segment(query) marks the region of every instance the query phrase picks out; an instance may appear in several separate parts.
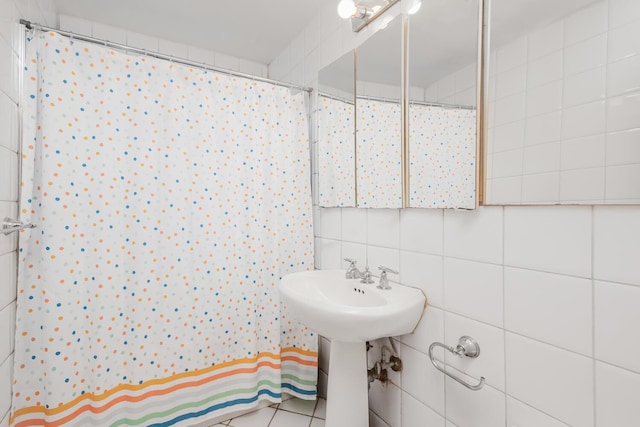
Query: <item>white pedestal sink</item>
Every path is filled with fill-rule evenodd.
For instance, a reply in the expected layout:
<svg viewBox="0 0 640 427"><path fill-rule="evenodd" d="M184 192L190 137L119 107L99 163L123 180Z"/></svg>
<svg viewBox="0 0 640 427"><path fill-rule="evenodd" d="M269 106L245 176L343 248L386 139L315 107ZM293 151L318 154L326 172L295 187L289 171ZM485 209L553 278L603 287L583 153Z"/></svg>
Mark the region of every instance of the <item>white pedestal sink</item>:
<svg viewBox="0 0 640 427"><path fill-rule="evenodd" d="M426 304L426 299L422 291L418 289L395 284L388 290L377 289L375 284L362 284L358 279L345 279L345 270L319 270L291 274L283 277L279 287L281 296L289 311L301 322L321 335L331 339L331 348L327 402L326 427L368 427L368 397L366 341L406 334L412 332L420 319Z"/></svg>

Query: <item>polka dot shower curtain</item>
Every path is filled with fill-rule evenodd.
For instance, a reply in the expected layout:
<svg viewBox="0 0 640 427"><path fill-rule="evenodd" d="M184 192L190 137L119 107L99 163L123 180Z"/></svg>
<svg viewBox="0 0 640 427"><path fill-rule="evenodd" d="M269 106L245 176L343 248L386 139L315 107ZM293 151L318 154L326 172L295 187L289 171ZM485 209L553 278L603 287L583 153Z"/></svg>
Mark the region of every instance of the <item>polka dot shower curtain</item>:
<svg viewBox="0 0 640 427"><path fill-rule="evenodd" d="M279 401L283 391L307 399L315 399L317 349L316 336L288 317L280 303L276 285L283 274L312 268L313 252L307 118L304 94L292 94L289 89L180 65L71 39L50 31L30 34L25 65L22 218L39 226L21 234L12 426L191 426L257 404L259 400Z"/></svg>

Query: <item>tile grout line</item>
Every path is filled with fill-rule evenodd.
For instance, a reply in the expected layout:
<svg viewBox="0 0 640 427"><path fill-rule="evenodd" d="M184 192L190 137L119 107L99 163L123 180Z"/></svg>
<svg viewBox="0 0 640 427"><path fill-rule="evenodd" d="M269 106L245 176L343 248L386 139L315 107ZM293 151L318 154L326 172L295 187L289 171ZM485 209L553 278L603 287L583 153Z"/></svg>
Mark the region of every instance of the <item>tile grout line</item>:
<svg viewBox="0 0 640 427"><path fill-rule="evenodd" d="M505 246L506 240L506 223L505 219L506 215L506 208L502 206L502 285L502 311L503 309L502 318L502 328L503 350L504 394L504 415L505 427L508 427L509 415L509 409L508 400L509 396L508 392L507 357L507 332L506 309L507 306L505 268L505 254L506 250Z"/></svg>

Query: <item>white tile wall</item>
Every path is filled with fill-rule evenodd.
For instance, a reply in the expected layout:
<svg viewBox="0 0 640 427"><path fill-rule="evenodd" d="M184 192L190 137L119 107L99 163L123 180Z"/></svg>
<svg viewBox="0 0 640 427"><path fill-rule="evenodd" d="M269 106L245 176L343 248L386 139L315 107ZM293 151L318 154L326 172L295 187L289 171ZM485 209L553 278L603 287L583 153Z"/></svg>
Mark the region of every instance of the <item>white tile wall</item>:
<svg viewBox="0 0 640 427"><path fill-rule="evenodd" d="M507 396L507 426L528 427L567 427L568 425L515 399Z"/></svg>
<svg viewBox="0 0 640 427"><path fill-rule="evenodd" d="M640 302L640 287L604 282L596 282L594 299L595 303L595 355L597 359L615 365L640 373L640 358L636 357L640 349L640 343L627 337L637 336L638 328L640 321L640 311L637 306Z"/></svg>
<svg viewBox="0 0 640 427"><path fill-rule="evenodd" d="M505 207L505 264L513 266L584 277L591 277L591 225L592 209L588 207L550 206L531 210L514 207Z"/></svg>
<svg viewBox="0 0 640 427"><path fill-rule="evenodd" d="M402 374L402 386L403 390L438 414L445 415L445 399L444 392L445 388L444 381L445 383L444 375L432 368L428 356L424 353L404 345L401 349L401 356L405 367L410 367L410 369L403 369Z"/></svg>
<svg viewBox="0 0 640 427"><path fill-rule="evenodd" d="M50 25L55 25L56 19L50 0L33 0L28 2L16 0L5 0L0 2L0 217L10 216L15 218L17 214L18 186L18 158L19 142L17 105L18 97L18 58L17 21L22 18ZM6 236L0 234L0 426L8 426L9 410L11 403L11 391L15 329L16 283L17 254L15 250L17 246L17 234Z"/></svg>
<svg viewBox="0 0 640 427"><path fill-rule="evenodd" d="M640 250L640 207L595 207L594 212L594 222L593 226L594 232L594 278L606 281L625 283L640 286L640 265L637 261Z"/></svg>
<svg viewBox="0 0 640 427"><path fill-rule="evenodd" d="M339 259L334 242L342 242L342 253L359 254L359 266L374 262L400 263L400 283L423 288L431 304L414 333L400 337L399 350L404 363L401 380L384 393L377 382L370 402L372 427L459 426L559 427L564 426L629 426L637 424L639 405L629 398L640 380L632 358L640 349L629 348L616 359L601 348L640 324L628 310L640 285L640 207L484 207L472 212L417 209L401 209L398 214L351 208L333 209L341 214L341 235L333 239L317 239L316 250L320 259ZM604 41L599 13L585 12L582 22L593 22L594 28L578 28L578 18L570 24L571 45L564 45L565 22L557 22L498 50L490 73L495 74L511 72L514 86L500 89L504 99L518 107L518 113L503 111L503 126L492 129L503 136L497 152L512 151L522 169L523 148L562 140L559 155L572 172L605 167L597 153L607 150L607 161L614 165L634 164L639 155L637 128L602 131L563 142L563 110L529 116L527 108L559 108L556 100L546 107L544 98L531 105L517 93L517 68L527 64L527 89L583 77L592 85L585 94L570 85L565 91L572 108L602 99L602 64L597 68L567 73L564 67L565 47ZM306 84L315 84L317 69L363 41L370 33L353 36L347 24L337 24L333 2L327 2L326 11L304 30L304 55L319 50L323 52L313 71L305 68ZM479 340L482 354L474 361L446 360L471 376L469 382L484 374L489 384L480 392L471 392L444 377L428 362L428 346L436 340L454 346L459 335L467 333ZM513 178L504 170L505 188L514 188L530 199L549 197L543 190L555 186L555 198L561 193L560 171ZM620 29L640 19L640 3L635 0L609 0L608 26ZM270 67L271 78L285 78L302 59L293 57L289 48ZM447 79L426 91L429 99L441 100L439 92L452 92ZM373 214L375 224L382 224L399 234L399 247L394 237L369 223ZM611 291L621 285L630 295L627 302ZM632 49L619 38L613 40L621 53ZM569 191L572 177L563 176L563 191ZM573 68L581 69L577 46ZM538 67L539 73L531 79L531 66ZM628 125L632 118L621 119L620 127ZM571 151L582 154L567 160ZM580 135L580 129L569 129L569 133ZM461 87L454 78L453 91ZM604 37L605 47L613 37ZM444 352L435 352L442 361Z"/></svg>
<svg viewBox="0 0 640 427"><path fill-rule="evenodd" d="M480 211L463 211L445 210L444 215L444 252L446 256L499 264L503 258L503 232L502 228L503 210L497 207L493 208L489 207Z"/></svg>
<svg viewBox="0 0 640 427"><path fill-rule="evenodd" d="M495 106L495 120L489 120L490 154L515 149L509 154L491 155L492 171L489 180L491 202L505 201L513 203L573 203L586 201L611 204L637 202L640 198L640 188L634 184L640 176L640 163L635 155L640 144L621 144L612 136L613 160L622 158L629 167L619 168L612 164L596 165L572 161L596 154L589 146L579 157L572 157L577 151L576 140L614 132L637 131L640 127L640 18L633 0L602 0L504 46L495 47L496 63L495 92L489 91L489 103ZM512 121L522 116L526 121L524 136L525 146L556 142L564 154L559 162L556 152L551 153L540 148L518 152L522 135ZM520 189L514 185L493 185L496 180L520 175L522 179ZM601 149L610 151L606 139L603 146L598 146L598 158L606 159ZM515 157L522 154L522 168ZM521 87L522 75L526 80L526 88Z"/></svg>
<svg viewBox="0 0 640 427"><path fill-rule="evenodd" d="M404 209L400 211L400 247L402 250L432 254L443 254L443 210L411 209Z"/></svg>
<svg viewBox="0 0 640 427"><path fill-rule="evenodd" d="M593 323L592 280L554 274L530 270L506 267L504 272L505 290L505 329L589 356L592 355L593 338L592 321Z"/></svg>
<svg viewBox="0 0 640 427"><path fill-rule="evenodd" d="M472 427L500 426L505 425L505 394L487 385L482 389L478 391L471 391L448 377L446 383L446 403L447 419L459 426Z"/></svg>
<svg viewBox="0 0 640 427"><path fill-rule="evenodd" d="M596 382L599 386L596 390L596 421L597 425L608 426L632 427L640 417L640 405L638 405L638 390L640 386L640 376L634 373L600 362L596 362Z"/></svg>
<svg viewBox="0 0 640 427"><path fill-rule="evenodd" d="M399 248L399 211L394 209L376 209L368 212L367 231L368 241L366 242L370 245L383 246L393 248Z"/></svg>
<svg viewBox="0 0 640 427"><path fill-rule="evenodd" d="M361 243L367 243L367 210L352 208L346 208L342 210L342 239L346 241Z"/></svg>
<svg viewBox="0 0 640 427"><path fill-rule="evenodd" d="M422 427L426 425L433 427L445 427L445 419L439 414L427 406L422 404L408 393L403 391L402 396L402 407L401 424L405 427Z"/></svg>
<svg viewBox="0 0 640 427"><path fill-rule="evenodd" d="M593 392L594 388L593 369L593 359L573 353L518 335L506 333L506 366L507 388L510 395L561 420L569 425L582 426L593 425L594 409Z"/></svg>
<svg viewBox="0 0 640 427"><path fill-rule="evenodd" d="M428 303L433 306L438 307L443 307L443 257L406 251L400 251L400 282L415 287L422 289L428 297Z"/></svg>
<svg viewBox="0 0 640 427"><path fill-rule="evenodd" d="M571 45L581 41L592 37L607 31L608 13L607 3L602 2L581 10L566 19L565 20L565 45Z"/></svg>
<svg viewBox="0 0 640 427"><path fill-rule="evenodd" d="M616 61L630 56L637 55L640 51L639 30L636 22L632 22L621 27L613 28L609 34L608 57L609 62Z"/></svg>
<svg viewBox="0 0 640 427"><path fill-rule="evenodd" d="M502 266L478 262L446 258L444 264L444 306L445 310L473 318L499 327L503 325L502 307L503 303L503 286L502 282L503 272Z"/></svg>
<svg viewBox="0 0 640 427"><path fill-rule="evenodd" d="M504 125L495 127L491 129L491 136L493 143L491 148L494 153L497 152L517 149L522 147L524 143L524 133L525 123L524 119L519 121Z"/></svg>
<svg viewBox="0 0 640 427"><path fill-rule="evenodd" d="M563 44L563 23L560 21L534 32L529 36L528 53L528 62L560 50Z"/></svg>

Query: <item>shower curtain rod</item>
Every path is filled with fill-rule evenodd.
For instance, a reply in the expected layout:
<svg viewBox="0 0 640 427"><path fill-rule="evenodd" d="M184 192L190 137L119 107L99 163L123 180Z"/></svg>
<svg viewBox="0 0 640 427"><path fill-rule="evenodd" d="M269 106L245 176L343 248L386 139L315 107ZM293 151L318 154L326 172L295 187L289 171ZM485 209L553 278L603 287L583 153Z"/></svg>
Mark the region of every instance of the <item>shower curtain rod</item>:
<svg viewBox="0 0 640 427"><path fill-rule="evenodd" d="M326 98L342 102L352 105L354 105L354 103L353 99L351 100L337 96L328 94L323 92L318 92L318 96L319 95Z"/></svg>
<svg viewBox="0 0 640 427"><path fill-rule="evenodd" d="M35 29L45 31L52 31L70 38L111 47L125 51L137 53L156 58L166 60L183 65L221 73L229 75L272 84L279 86L301 90L310 93L314 90L309 87L297 85L257 76L252 75L201 63L182 58L178 58L171 56L125 45L109 41L54 28L46 26L26 20L21 19L19 23L23 25L28 29Z"/></svg>
<svg viewBox="0 0 640 427"><path fill-rule="evenodd" d="M413 105L440 107L446 109L457 109L476 110L476 107L463 105L440 103L434 102L416 101L410 100L409 103ZM399 101L393 99L369 96L357 96L356 99L362 99L381 102L394 103L399 103ZM324 92L318 92L318 95L331 99L344 102L353 105L353 101L351 100L328 94Z"/></svg>
<svg viewBox="0 0 640 427"><path fill-rule="evenodd" d="M423 101L416 101L410 100L409 103L415 105L427 106L440 107L446 109L457 109L476 110L476 107L472 106L465 105L451 104L433 102Z"/></svg>

